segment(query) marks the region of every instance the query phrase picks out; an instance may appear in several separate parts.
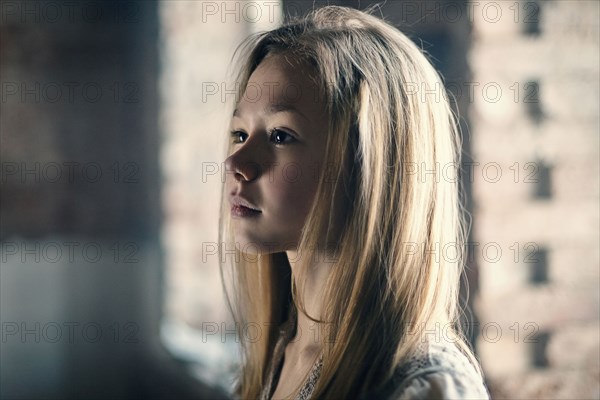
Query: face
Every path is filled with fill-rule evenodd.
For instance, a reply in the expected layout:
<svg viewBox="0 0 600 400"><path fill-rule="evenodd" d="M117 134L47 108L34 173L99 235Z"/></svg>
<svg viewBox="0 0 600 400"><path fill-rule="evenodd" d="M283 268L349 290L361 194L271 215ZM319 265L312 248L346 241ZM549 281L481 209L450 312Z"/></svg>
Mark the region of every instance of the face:
<svg viewBox="0 0 600 400"><path fill-rule="evenodd" d="M291 65L281 56L271 56L264 59L250 77L248 86L233 115L230 126L232 146L230 154L226 161L226 192L229 197L233 229L236 243L244 253L269 253L296 249L302 230L316 193L319 173L324 163L327 128L327 117L322 103L316 100L319 90L308 77L308 69L300 65Z"/></svg>

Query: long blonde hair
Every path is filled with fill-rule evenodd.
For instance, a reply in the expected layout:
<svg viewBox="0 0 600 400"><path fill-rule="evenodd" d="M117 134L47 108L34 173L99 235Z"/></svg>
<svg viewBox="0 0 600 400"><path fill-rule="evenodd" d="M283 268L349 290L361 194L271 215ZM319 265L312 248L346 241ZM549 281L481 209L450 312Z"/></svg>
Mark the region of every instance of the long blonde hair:
<svg viewBox="0 0 600 400"><path fill-rule="evenodd" d="M455 119L439 76L424 55L412 41L391 25L367 12L336 6L326 6L274 30L250 36L237 50L239 71L236 77L240 100L252 73L266 56L276 53L293 57L311 66L321 88L329 119L326 158L334 170L321 175L313 207L307 218L298 248L303 260L309 260L318 245L318 232L329 232L329 217L335 213L334 193L341 190L347 201L343 227L335 241L339 244L323 296L324 312L328 340L323 342L323 367L313 394L314 398L342 398L357 397L385 382L416 348L427 330L444 328L478 369L477 363L458 326L458 293L464 258L466 233L460 183L456 173L459 169L461 143ZM222 276L230 308L241 338L242 362L237 394L253 400L259 396L279 333L278 328L296 308L305 312L292 283L290 266L285 253L263 254L251 257L236 250L234 255L228 253L234 248L228 208L222 205L220 231ZM259 327L261 334L245 341L249 326ZM301 283L307 265L295 266L294 273Z"/></svg>

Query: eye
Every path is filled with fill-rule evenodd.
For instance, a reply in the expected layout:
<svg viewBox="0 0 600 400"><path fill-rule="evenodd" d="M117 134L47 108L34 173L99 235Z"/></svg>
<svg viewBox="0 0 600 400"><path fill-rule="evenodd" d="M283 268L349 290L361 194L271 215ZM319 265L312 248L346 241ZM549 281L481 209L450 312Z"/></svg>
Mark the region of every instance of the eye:
<svg viewBox="0 0 600 400"><path fill-rule="evenodd" d="M268 131L269 140L279 145L285 145L293 142L296 140L293 135L289 134L289 133L277 128L274 128ZM237 130L230 131L231 140L233 144L240 144L245 142L248 138L248 134L242 131Z"/></svg>
<svg viewBox="0 0 600 400"><path fill-rule="evenodd" d="M276 144L287 144L291 143L295 141L295 138L290 134L284 131L277 128L272 128L269 132L270 139Z"/></svg>
<svg viewBox="0 0 600 400"><path fill-rule="evenodd" d="M241 131L237 130L234 130L230 132L232 143L236 144L245 142L246 139L248 135L245 133Z"/></svg>

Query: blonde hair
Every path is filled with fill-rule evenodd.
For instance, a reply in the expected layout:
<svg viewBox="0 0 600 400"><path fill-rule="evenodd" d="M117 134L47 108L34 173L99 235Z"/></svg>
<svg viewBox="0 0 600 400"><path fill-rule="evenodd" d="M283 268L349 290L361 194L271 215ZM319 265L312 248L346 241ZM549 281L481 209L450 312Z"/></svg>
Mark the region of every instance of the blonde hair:
<svg viewBox="0 0 600 400"><path fill-rule="evenodd" d="M380 385L392 376L395 369L414 352L426 331L444 326L444 334L450 335L479 371L478 364L458 326L458 292L463 265L466 234L459 179L440 176L441 168L459 170L461 142L456 122L438 74L417 46L396 28L367 12L336 6L326 6L275 30L250 36L236 52L241 59L237 80L240 100L252 73L266 56L279 54L293 57L310 66L319 82L329 119L326 158L333 167L334 184L321 175L314 203L301 236L298 251L307 263L318 246L318 232L327 232L330 238L329 219L334 213L334 192L344 193L347 209L335 260L323 294L324 314L328 338L323 344L323 367L313 393L314 398L342 398L357 397ZM236 251L235 259L223 255L222 276L230 308L240 334L249 325L260 326L263 334L255 340L242 340L242 368L236 393L243 398L257 398L261 390L281 325L297 307L304 312L292 284L290 266L285 253L261 254L253 258ZM234 249L228 208L221 206L220 242L229 250ZM451 258L440 253L449 246L454 246L455 255ZM306 267L294 265L294 275L302 276ZM443 92L441 98L430 94Z"/></svg>

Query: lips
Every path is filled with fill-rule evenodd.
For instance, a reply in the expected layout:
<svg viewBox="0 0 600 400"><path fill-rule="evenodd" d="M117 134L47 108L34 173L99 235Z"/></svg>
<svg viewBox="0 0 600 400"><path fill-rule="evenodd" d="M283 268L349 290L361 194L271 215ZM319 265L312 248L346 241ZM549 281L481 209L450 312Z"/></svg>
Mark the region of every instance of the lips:
<svg viewBox="0 0 600 400"><path fill-rule="evenodd" d="M243 211L244 209L248 211L260 213L261 212L259 208L246 199L238 195L234 196L229 196L229 201L233 207L237 207Z"/></svg>
<svg viewBox="0 0 600 400"><path fill-rule="evenodd" d="M257 216L261 214L261 212L259 211L253 210L243 206L232 206L231 211L232 215L236 216L237 217L248 217Z"/></svg>

